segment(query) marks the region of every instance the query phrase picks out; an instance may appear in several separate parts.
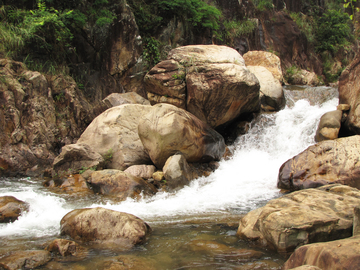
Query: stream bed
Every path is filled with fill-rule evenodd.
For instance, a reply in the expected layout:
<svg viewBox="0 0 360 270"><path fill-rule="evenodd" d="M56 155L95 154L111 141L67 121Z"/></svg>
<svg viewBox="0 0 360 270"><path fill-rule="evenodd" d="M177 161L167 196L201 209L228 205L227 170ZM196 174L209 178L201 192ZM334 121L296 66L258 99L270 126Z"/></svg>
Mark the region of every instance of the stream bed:
<svg viewBox="0 0 360 270"><path fill-rule="evenodd" d="M152 197L137 201L130 199L120 203L113 203L96 194L83 197L67 194L54 194L42 185L44 179L26 178L0 178L0 196L10 195L30 204L30 210L13 223L0 224L0 258L12 251L34 249L43 249L53 240L60 237L60 219L73 209L98 206L129 213L139 217L149 224L153 231L146 243L124 253L107 250L99 250L91 249L86 256L80 260L70 261L55 259L40 269L126 269L107 267L113 262L118 262L118 256L126 256L131 259L141 260L151 269L279 269L286 259L269 250L259 250L235 236L240 218L250 211L262 206L272 199L282 195L276 185L279 168L285 161L304 150L314 142L314 137L320 117L327 111L335 110L338 103L337 89L328 87L285 87L287 107L276 113L263 113L254 120L248 133L238 138L230 148L233 153L232 159L221 161L218 169L208 177L203 177L192 181L190 185L174 193L161 192ZM223 247L261 251L263 255L244 260L218 252L210 252L196 248L195 241L203 241L207 243L217 243Z"/></svg>

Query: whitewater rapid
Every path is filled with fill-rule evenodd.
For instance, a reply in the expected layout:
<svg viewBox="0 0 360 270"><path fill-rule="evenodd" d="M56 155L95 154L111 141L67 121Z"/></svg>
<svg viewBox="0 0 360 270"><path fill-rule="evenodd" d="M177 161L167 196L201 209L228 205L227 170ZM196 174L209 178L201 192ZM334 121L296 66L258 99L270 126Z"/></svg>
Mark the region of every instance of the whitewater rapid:
<svg viewBox="0 0 360 270"><path fill-rule="evenodd" d="M170 222L180 217L182 218L227 213L243 214L260 206L271 199L281 195L276 187L279 168L285 161L301 152L314 143L314 137L320 117L327 111L335 110L339 99L334 98L320 105L312 105L308 100L300 100L277 113L263 114L252 122L250 130L246 135L239 137L235 144L229 148L234 153L230 160L222 160L218 169L208 177L202 177L193 181L190 185L174 193L161 192L153 197L135 201L131 199L115 204L109 202L105 203L94 203L93 201L67 200L66 196L62 196L51 193L36 181L29 178L17 179L0 179L0 196L11 195L30 204L30 211L13 223L0 225L0 236L39 237L59 234L61 218L70 211L77 208L99 206L136 215L148 222Z"/></svg>

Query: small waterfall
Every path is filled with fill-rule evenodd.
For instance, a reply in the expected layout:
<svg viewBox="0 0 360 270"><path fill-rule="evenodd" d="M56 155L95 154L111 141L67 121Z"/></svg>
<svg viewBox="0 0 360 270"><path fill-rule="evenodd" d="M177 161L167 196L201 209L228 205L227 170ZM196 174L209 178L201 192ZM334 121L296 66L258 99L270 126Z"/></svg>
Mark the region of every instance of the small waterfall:
<svg viewBox="0 0 360 270"><path fill-rule="evenodd" d="M31 210L13 223L0 225L0 236L9 236L14 235L26 237L39 237L59 234L60 219L68 212L75 208L100 206L133 214L148 222L165 223L183 219L226 214L243 214L262 205L271 199L281 195L276 187L278 171L280 167L286 160L299 153L314 143L314 135L320 118L324 113L335 109L338 102L334 88L306 88L295 91L286 90L286 94L289 105L280 112L263 114L251 123L251 128L247 134L239 138L231 148L233 155L229 161L222 160L219 167L212 175L194 180L190 185L174 193L162 192L153 197L135 201L130 199L117 204L109 203L96 203L90 200L68 200L66 196L62 196L51 193L40 185L38 181L30 179L0 179L0 196L11 195L30 204ZM321 90L320 101L313 100L316 95L310 94ZM306 100L306 96L311 96L312 101Z"/></svg>

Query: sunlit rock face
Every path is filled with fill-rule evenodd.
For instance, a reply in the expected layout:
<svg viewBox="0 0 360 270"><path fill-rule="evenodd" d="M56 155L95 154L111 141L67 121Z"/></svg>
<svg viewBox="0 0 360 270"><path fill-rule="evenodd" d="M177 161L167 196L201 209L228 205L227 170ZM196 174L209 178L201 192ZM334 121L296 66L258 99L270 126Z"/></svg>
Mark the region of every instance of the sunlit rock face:
<svg viewBox="0 0 360 270"><path fill-rule="evenodd" d="M353 187L360 188L360 170L358 164L360 149L360 135L323 141L311 146L304 151L285 162L281 167L279 171L278 180L277 184L279 188L292 191L301 189L312 188L334 183L339 183Z"/></svg>
<svg viewBox="0 0 360 270"><path fill-rule="evenodd" d="M136 216L130 214L107 209L99 207L90 209L88 208L73 210L63 217L60 223L61 227L61 234L64 235L69 236L76 241L83 243L93 244L98 246L101 248L108 248L112 247L115 249L126 250L131 249L134 245L143 243L151 231L150 226Z"/></svg>
<svg viewBox="0 0 360 270"><path fill-rule="evenodd" d="M138 127L138 134L146 151L157 168L162 169L167 159L171 156L179 152L183 154L185 158L188 162L206 162L214 160L219 160L225 152L225 145L223 137L209 126L187 111L181 109L169 104L158 104L153 106L150 112L141 116Z"/></svg>
<svg viewBox="0 0 360 270"><path fill-rule="evenodd" d="M213 45L192 45L175 48L169 52L167 60L161 62L148 72L145 78L146 87L149 100L153 105L160 102L169 103L181 108L185 109L214 128L227 124L243 114L259 111L260 107L259 96L259 80L245 67L245 62L241 55L235 50L229 47Z"/></svg>
<svg viewBox="0 0 360 270"><path fill-rule="evenodd" d="M269 201L265 206L252 211L243 217L240 221L237 235L244 239L252 241L261 246L271 248L278 252L286 255L292 253L297 247L311 243L328 241L352 236L354 209L360 202L360 190L343 185L336 184L324 186L316 189L309 189L293 192L282 197Z"/></svg>

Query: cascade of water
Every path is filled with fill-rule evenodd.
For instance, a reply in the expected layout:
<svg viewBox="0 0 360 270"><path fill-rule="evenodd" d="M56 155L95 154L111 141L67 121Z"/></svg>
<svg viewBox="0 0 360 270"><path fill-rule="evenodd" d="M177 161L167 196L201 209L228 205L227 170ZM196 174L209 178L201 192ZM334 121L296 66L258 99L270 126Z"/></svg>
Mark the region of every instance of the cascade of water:
<svg viewBox="0 0 360 270"><path fill-rule="evenodd" d="M160 193L153 197L136 201L129 199L118 204L95 204L89 201L84 205L68 204L66 200L43 189L28 181L22 180L16 185L11 181L4 179L0 180L0 196L11 195L31 204L31 210L13 223L0 225L0 236L11 235L38 236L58 234L60 220L66 213L75 208L87 206L91 207L100 206L133 214L147 221L154 222L164 222L181 217L208 215L226 213L244 213L279 195L279 191L276 187L278 169L286 160L299 153L313 143L317 124L322 114L335 108L339 99L334 98L320 105L311 105L309 101L303 100L296 101L292 107L288 107L277 113L263 114L254 121L249 132L237 140L236 144L232 147L233 155L230 160L220 162L220 166L212 175L195 180L189 185L175 193Z"/></svg>

